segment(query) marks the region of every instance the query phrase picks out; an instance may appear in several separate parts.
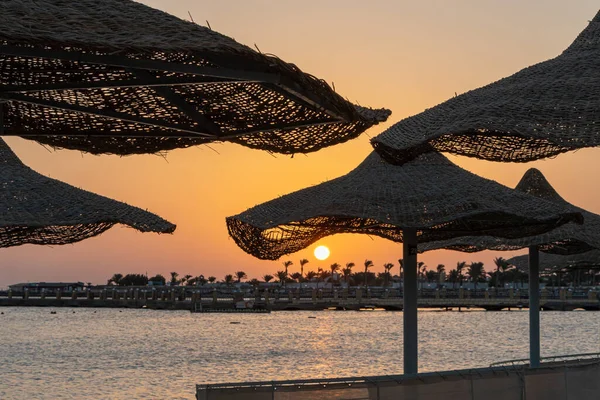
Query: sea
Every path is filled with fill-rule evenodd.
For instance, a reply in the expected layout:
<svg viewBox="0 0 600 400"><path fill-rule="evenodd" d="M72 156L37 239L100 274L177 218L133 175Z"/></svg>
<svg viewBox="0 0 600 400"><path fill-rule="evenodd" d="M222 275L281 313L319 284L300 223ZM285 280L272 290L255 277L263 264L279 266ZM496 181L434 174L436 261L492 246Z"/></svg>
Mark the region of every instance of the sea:
<svg viewBox="0 0 600 400"><path fill-rule="evenodd" d="M402 374L402 312L378 311L295 311L266 314L198 314L185 311L167 311L138 309L45 308L3 307L0 311L0 399L194 399L196 384ZM424 372L488 366L496 361L528 358L528 314L526 310L496 312L419 310L419 369ZM600 313L587 311L555 312L541 312L542 357L558 355L600 352Z"/></svg>

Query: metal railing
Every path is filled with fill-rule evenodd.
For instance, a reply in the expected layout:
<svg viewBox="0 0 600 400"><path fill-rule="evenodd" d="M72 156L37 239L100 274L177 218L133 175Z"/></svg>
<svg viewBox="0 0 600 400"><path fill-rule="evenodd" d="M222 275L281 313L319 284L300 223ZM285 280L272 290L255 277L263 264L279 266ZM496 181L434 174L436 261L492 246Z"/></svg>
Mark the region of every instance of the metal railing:
<svg viewBox="0 0 600 400"><path fill-rule="evenodd" d="M506 400L521 400L525 398L548 398L546 385L549 380L558 382L555 389L562 393L561 399L572 399L593 398L600 390L600 353L583 354L549 357L545 359L554 361L532 369L522 362L529 360L514 360L497 363L490 367L422 373L410 375L373 376L346 378L287 380L276 381L246 382L196 385L196 400L224 400L239 399L292 400L313 398L323 400L338 400L342 398L355 400L412 399L419 394L431 399L446 399L449 392L460 399L483 400L489 399L490 391L494 392L495 398ZM583 378L587 383L583 386L576 384L567 385L567 381L575 383Z"/></svg>
<svg viewBox="0 0 600 400"><path fill-rule="evenodd" d="M542 357L541 359L541 363L546 364L569 363L576 363L586 361L591 361L600 360L600 353L581 353L583 354L565 355ZM519 359L503 361L497 362L490 364L490 368L505 366L525 366L529 365L530 360L528 359Z"/></svg>

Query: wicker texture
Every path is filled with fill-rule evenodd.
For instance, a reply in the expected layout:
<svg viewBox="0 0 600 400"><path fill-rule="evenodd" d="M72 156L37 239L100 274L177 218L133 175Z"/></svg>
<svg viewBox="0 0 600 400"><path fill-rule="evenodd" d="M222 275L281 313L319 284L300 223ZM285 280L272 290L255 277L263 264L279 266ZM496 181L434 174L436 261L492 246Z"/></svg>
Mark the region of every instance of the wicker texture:
<svg viewBox="0 0 600 400"><path fill-rule="evenodd" d="M575 149L600 146L600 15L600 11L569 48L556 58L524 69L513 75L481 88L465 93L414 116L404 119L371 140L373 146L387 161L397 164L402 164L423 153L435 150L494 161L526 162L552 156Z"/></svg>
<svg viewBox="0 0 600 400"><path fill-rule="evenodd" d="M82 190L39 174L23 164L1 138L0 140L0 210L0 247L7 247L28 244L59 245L73 243L102 233L116 224L124 224L143 232L171 233L176 229L174 225L153 214L117 201Z"/></svg>
<svg viewBox="0 0 600 400"><path fill-rule="evenodd" d="M562 255L541 253L539 263L540 263L539 268L541 274L546 274L567 269L600 269L600 250L592 250L588 252L571 255ZM522 255L520 256L513 257L507 260L508 264L512 265L523 272L529 273L529 255Z"/></svg>
<svg viewBox="0 0 600 400"><path fill-rule="evenodd" d="M574 212L567 212L552 203L511 189L463 170L438 153L425 154L402 166L395 166L385 162L374 151L355 169L348 174L333 180L295 192L252 208L241 214L227 218L229 233L243 250L261 259L276 259L283 255L299 251L323 237L339 233L363 233L402 242L402 228L417 228L419 244L467 235L490 235L504 237L521 237L544 232L569 221L581 221L581 214Z"/></svg>
<svg viewBox="0 0 600 400"><path fill-rule="evenodd" d="M0 134L21 136L54 146L87 151L94 154L107 153L122 154L149 153L219 141L231 141L253 148L282 153L310 152L354 138L373 125L386 120L391 111L382 109L374 110L352 105L335 92L324 82L273 56L262 54L219 33L130 0L1 0L0 6L0 104L4 117L4 127Z"/></svg>
<svg viewBox="0 0 600 400"><path fill-rule="evenodd" d="M584 219L583 225L565 224L553 230L540 235L516 239L508 239L504 238L475 236L456 238L444 241L427 243L419 246L421 252L438 249L448 249L466 252L475 252L485 250L516 250L531 246L538 246L539 250L543 252L563 255L581 253L594 249L600 249L600 216L572 205L562 198L549 183L539 170L532 168L526 172L516 187L516 190L550 201L567 211L581 213Z"/></svg>

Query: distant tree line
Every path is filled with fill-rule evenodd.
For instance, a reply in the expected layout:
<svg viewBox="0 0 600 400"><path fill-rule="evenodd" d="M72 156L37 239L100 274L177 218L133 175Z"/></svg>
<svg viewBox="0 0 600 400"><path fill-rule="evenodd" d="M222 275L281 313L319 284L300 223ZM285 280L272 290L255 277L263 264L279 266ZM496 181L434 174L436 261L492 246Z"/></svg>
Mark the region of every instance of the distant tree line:
<svg viewBox="0 0 600 400"><path fill-rule="evenodd" d="M404 264L402 259L398 260L398 274L393 276L391 271L395 268L395 263L383 263L381 272L372 272L376 265L370 260L365 260L360 271L352 271L357 265L353 262L349 262L344 265L333 263L326 269L318 267L316 271L312 270L305 271L305 267L310 261L306 259L300 259L299 264L300 270L291 274L289 270L294 264L291 260L283 261L283 270L279 270L272 274L266 274L261 277L248 280L247 274L243 271L238 271L233 274L226 274L220 282L215 276L204 277L204 275L195 276L189 275L180 276L177 272L170 272L169 281L171 285L202 286L208 283L220 283L231 285L245 281L255 286L263 282L268 283L272 281L284 286L288 283L296 282L300 283L309 282L323 283L327 282L333 287L342 283L352 286L389 286L395 278L403 279L403 270ZM528 283L528 275L512 266L502 257L494 258L495 270L486 273L483 262L457 262L456 267L446 272L445 264L438 264L435 269L429 269L423 261L417 264L419 282L425 283L452 283L452 287L459 287L465 282L486 284L490 287L502 287L509 282L514 285ZM144 286L150 282L154 285L165 285L168 281L163 275L158 274L149 278L142 274L129 274L125 275L117 273L108 280L107 285L130 286ZM594 282L594 273L586 270L564 273L542 278L550 285L562 285L570 283Z"/></svg>

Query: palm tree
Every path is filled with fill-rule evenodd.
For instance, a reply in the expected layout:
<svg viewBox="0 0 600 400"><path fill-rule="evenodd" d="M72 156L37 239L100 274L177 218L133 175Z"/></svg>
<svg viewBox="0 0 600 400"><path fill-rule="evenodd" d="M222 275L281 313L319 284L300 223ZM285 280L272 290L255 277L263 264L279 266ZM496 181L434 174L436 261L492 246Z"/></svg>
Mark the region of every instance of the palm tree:
<svg viewBox="0 0 600 400"><path fill-rule="evenodd" d="M254 287L258 287L260 283L260 281L258 279L254 278L248 282Z"/></svg>
<svg viewBox="0 0 600 400"><path fill-rule="evenodd" d="M199 284L201 286L205 285L207 283L207 279L205 279L204 275L200 275L195 278L198 285Z"/></svg>
<svg viewBox="0 0 600 400"><path fill-rule="evenodd" d="M424 262L418 262L417 265L417 273L420 278L419 281L420 279L423 283L425 280L425 275L427 267ZM421 288L423 285L422 283Z"/></svg>
<svg viewBox="0 0 600 400"><path fill-rule="evenodd" d="M295 280L300 283L302 279L302 275L301 272L296 272L292 274L291 273L291 277L294 281Z"/></svg>
<svg viewBox="0 0 600 400"><path fill-rule="evenodd" d="M385 273L384 278L385 276L385 281L384 286L387 286L388 284L389 279L390 275L390 271L394 266L394 264L392 263L385 263L383 266Z"/></svg>
<svg viewBox="0 0 600 400"><path fill-rule="evenodd" d="M466 262L464 261L460 262L457 262L456 270L458 274L459 283L459 287L463 286L462 285L463 280L463 276L462 272L463 270L466 266Z"/></svg>
<svg viewBox="0 0 600 400"><path fill-rule="evenodd" d="M500 271L501 267L508 263L506 261L503 257L497 257L493 260L496 266L496 287L499 288L500 286Z"/></svg>
<svg viewBox="0 0 600 400"><path fill-rule="evenodd" d="M472 282L474 282L475 286L474 287L476 292L477 287L477 283L479 279L483 276L484 272L484 267L483 269L484 264L481 262L472 262L469 266L467 273L469 276Z"/></svg>
<svg viewBox="0 0 600 400"><path fill-rule="evenodd" d="M443 264L438 264L437 268L438 282L439 283L440 283L443 275L442 275L445 271L445 265Z"/></svg>
<svg viewBox="0 0 600 400"><path fill-rule="evenodd" d="M505 261L501 266L500 264L500 269L502 280L502 287L504 286L505 280L504 278L506 273L510 270L512 266L505 260Z"/></svg>
<svg viewBox="0 0 600 400"><path fill-rule="evenodd" d="M402 281L403 279L403 268L404 264L403 259L400 259L398 260L399 264L399 275L401 279Z"/></svg>
<svg viewBox="0 0 600 400"><path fill-rule="evenodd" d="M267 283L268 283L275 277L271 276L273 275L267 274L263 276L263 280Z"/></svg>
<svg viewBox="0 0 600 400"><path fill-rule="evenodd" d="M432 270L430 270L426 272L424 276L426 279L428 283L430 283L434 282L437 276L438 276L436 272Z"/></svg>
<svg viewBox="0 0 600 400"><path fill-rule="evenodd" d="M306 274L306 280L308 281L312 281L317 275L318 274L314 271L308 271Z"/></svg>
<svg viewBox="0 0 600 400"><path fill-rule="evenodd" d="M305 265L310 262L309 261L308 259L301 259L299 262L301 268L300 272L301 276L301 278L304 277L304 265Z"/></svg>
<svg viewBox="0 0 600 400"><path fill-rule="evenodd" d="M237 282L240 283L242 279L247 279L247 274L243 271L238 271L235 273L236 279L237 277Z"/></svg>
<svg viewBox="0 0 600 400"><path fill-rule="evenodd" d="M208 278L208 282L212 284L213 283L215 282L217 278L214 276L209 276Z"/></svg>
<svg viewBox="0 0 600 400"><path fill-rule="evenodd" d="M172 285L177 284L178 282L177 277L178 279L179 274L176 272L170 272L171 277L171 281L170 281Z"/></svg>
<svg viewBox="0 0 600 400"><path fill-rule="evenodd" d="M344 278L344 280L348 285L348 281L352 273L352 268L356 265L352 262L348 262L350 263L346 263L346 267L342 269L342 273Z"/></svg>
<svg viewBox="0 0 600 400"><path fill-rule="evenodd" d="M331 275L331 281L332 291L333 293L334 286L334 282L333 277L334 273L335 273L340 269L341 265L337 263L334 263L330 265Z"/></svg>
<svg viewBox="0 0 600 400"><path fill-rule="evenodd" d="M228 286L232 285L231 284L234 280L234 278L232 274L227 274L226 276L225 274L224 280L223 282Z"/></svg>
<svg viewBox="0 0 600 400"><path fill-rule="evenodd" d="M183 285L184 283L189 281L193 276L189 274L185 275L181 280L181 284Z"/></svg>
<svg viewBox="0 0 600 400"><path fill-rule="evenodd" d="M319 268L318 282L324 282L327 278L331 276L330 272Z"/></svg>
<svg viewBox="0 0 600 400"><path fill-rule="evenodd" d="M365 273L364 280L364 285L367 292L368 290L368 269L374 266L373 262L370 260L365 260L364 263L365 270L364 275Z"/></svg>
<svg viewBox="0 0 600 400"><path fill-rule="evenodd" d="M284 268L285 266L285 269L286 279L288 275L288 269L292 264L293 266L293 262L290 260L283 262Z"/></svg>
<svg viewBox="0 0 600 400"><path fill-rule="evenodd" d="M109 285L112 283L113 283L118 286L123 278L123 274L117 273L116 272L107 282L108 286Z"/></svg>
<svg viewBox="0 0 600 400"><path fill-rule="evenodd" d="M286 279L287 279L287 271L277 271L276 276L280 285L282 285L284 284Z"/></svg>
<svg viewBox="0 0 600 400"><path fill-rule="evenodd" d="M448 276L448 280L453 283L453 290L455 287L455 285L459 279L459 272L455 269L451 269Z"/></svg>

